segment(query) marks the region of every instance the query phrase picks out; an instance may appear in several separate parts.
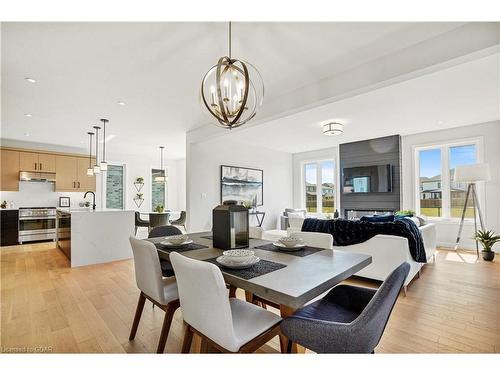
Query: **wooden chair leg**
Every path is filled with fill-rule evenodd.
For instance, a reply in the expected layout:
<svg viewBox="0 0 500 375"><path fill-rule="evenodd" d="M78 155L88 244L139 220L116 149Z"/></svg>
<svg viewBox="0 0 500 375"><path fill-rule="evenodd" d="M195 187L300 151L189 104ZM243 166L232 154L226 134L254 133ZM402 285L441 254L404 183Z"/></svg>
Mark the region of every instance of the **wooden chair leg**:
<svg viewBox="0 0 500 375"><path fill-rule="evenodd" d="M173 318L175 311L179 307L179 303L172 302L167 305L165 315L161 332L157 350L157 353L163 353L166 343L168 336L169 331Z"/></svg>
<svg viewBox="0 0 500 375"><path fill-rule="evenodd" d="M145 297L143 293L141 291L139 298L136 310L135 316L133 321L132 328L130 333L129 340L133 340L135 337L144 306L146 298Z"/></svg>
<svg viewBox="0 0 500 375"><path fill-rule="evenodd" d="M193 333L189 325L186 324L185 327L185 331L184 336L181 353L189 353L190 351L191 346L193 337Z"/></svg>
<svg viewBox="0 0 500 375"><path fill-rule="evenodd" d="M229 298L236 298L236 290L237 288L233 286L230 285L229 288Z"/></svg>
<svg viewBox="0 0 500 375"><path fill-rule="evenodd" d="M291 354L292 352L293 342L292 340L288 340L287 346L286 353Z"/></svg>

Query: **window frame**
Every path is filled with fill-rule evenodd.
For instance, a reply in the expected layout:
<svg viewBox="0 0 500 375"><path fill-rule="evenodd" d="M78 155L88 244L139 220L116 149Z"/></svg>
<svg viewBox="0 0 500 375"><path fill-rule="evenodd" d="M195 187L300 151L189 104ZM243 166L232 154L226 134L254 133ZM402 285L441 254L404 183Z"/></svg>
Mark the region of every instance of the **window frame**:
<svg viewBox="0 0 500 375"><path fill-rule="evenodd" d="M433 221L460 221L460 218L451 217L451 191L450 186L451 182L450 175L450 148L459 146L474 145L476 148L476 163L482 163L484 154L484 138L482 137L476 137L460 139L449 141L439 141L412 146L413 166L414 171L413 178L413 195L415 212L420 216L420 155L420 151L435 149L440 149L441 155L441 178L442 200L442 216L438 217L428 217ZM485 207L484 198L484 182L479 182L477 186L478 199L481 207ZM464 218L469 221L474 219Z"/></svg>
<svg viewBox="0 0 500 375"><path fill-rule="evenodd" d="M128 196L126 180L127 182L127 163L119 162L111 162L107 161L108 166L112 165L113 166L119 166L123 167L123 206L122 210L127 210L127 198ZM101 199L101 205L104 209L108 209L107 204L107 175L104 174L107 172L100 172L101 180L101 192L102 190ZM109 209L114 209L113 207Z"/></svg>
<svg viewBox="0 0 500 375"><path fill-rule="evenodd" d="M334 192L335 190L334 205L335 203L334 209L338 210L339 204L338 183L339 179L336 160L328 157L329 158L316 158L312 159L302 160L300 164L301 168L301 203L302 207L307 210L306 194L307 190L306 183L306 174L305 169L308 164L316 164L316 197L317 201L316 208L317 212L307 212L308 215L325 215L327 214L322 212L323 207L322 194L322 171L321 164L325 162L329 162L333 163L334 175Z"/></svg>
<svg viewBox="0 0 500 375"><path fill-rule="evenodd" d="M153 202L153 186L154 182L153 177L153 170L161 170L161 168L159 167L151 166L149 169L149 178L150 182L149 191L151 197L150 202L150 207L152 213L154 211ZM165 172L166 177L167 175L167 180L163 183L165 183L164 196L164 209L167 209L168 205L168 200L167 202L168 195L168 191L169 173L168 168L165 164L163 168Z"/></svg>

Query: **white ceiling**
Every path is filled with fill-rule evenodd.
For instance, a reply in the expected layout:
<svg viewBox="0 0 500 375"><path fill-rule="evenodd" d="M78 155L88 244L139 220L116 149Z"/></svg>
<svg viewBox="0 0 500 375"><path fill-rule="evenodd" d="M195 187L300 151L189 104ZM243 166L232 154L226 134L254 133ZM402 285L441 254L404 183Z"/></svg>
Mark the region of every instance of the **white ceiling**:
<svg viewBox="0 0 500 375"><path fill-rule="evenodd" d="M359 95L258 125L242 129L226 136L241 142L292 153L307 151L331 147L343 143L395 134L405 135L486 122L500 119L500 55L498 53L400 83ZM329 120L344 123L344 133L339 136L323 136L321 125Z"/></svg>
<svg viewBox="0 0 500 375"><path fill-rule="evenodd" d="M2 23L2 138L71 146L84 148L87 143L86 132L103 116L110 119L109 133L117 135L109 144L109 152L157 155L157 145L165 144L168 158L181 158L185 156L185 132L200 126L212 126L199 103L198 89L202 77L219 56L227 53L226 24L220 23ZM288 92L426 40L461 26L457 23L235 23L233 27L233 55L251 62L259 68L263 77L269 102ZM364 109L348 101L344 111L326 111L330 115L345 114L348 124L359 116L368 127L373 126L373 116L379 113L376 104ZM406 122L414 107L407 102L405 116L388 113L384 116L385 122L394 118ZM310 134L306 127L316 128L314 121L308 120L300 125L294 124L294 131ZM327 141L321 138L313 144L322 147ZM26 83L25 77L36 78L36 84ZM414 99L433 102L428 95ZM119 106L116 101L125 101L127 106ZM378 102L390 100L380 95ZM31 118L24 117L24 113L33 113Z"/></svg>

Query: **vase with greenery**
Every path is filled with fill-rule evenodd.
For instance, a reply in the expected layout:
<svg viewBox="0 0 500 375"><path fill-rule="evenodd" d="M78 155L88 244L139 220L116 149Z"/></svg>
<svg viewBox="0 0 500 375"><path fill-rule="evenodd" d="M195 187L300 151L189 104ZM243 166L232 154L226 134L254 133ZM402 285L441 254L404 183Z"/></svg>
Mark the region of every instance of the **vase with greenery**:
<svg viewBox="0 0 500 375"><path fill-rule="evenodd" d="M155 212L159 213L163 213L164 211L164 206L162 205L157 205L155 208Z"/></svg>
<svg viewBox="0 0 500 375"><path fill-rule="evenodd" d="M476 241L480 242L483 247L482 253L484 261L492 261L495 256L495 252L491 249L495 243L500 242L500 235L495 235L495 232L492 230L478 230L473 237Z"/></svg>

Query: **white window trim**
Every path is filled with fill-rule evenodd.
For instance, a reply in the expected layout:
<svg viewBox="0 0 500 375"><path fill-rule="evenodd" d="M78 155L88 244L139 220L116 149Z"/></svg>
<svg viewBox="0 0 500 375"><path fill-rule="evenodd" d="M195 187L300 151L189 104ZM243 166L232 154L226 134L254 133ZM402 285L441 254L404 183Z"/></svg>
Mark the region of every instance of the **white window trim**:
<svg viewBox="0 0 500 375"><path fill-rule="evenodd" d="M480 136L478 137L458 139L450 141L436 141L412 146L413 168L414 172L413 177L413 194L415 211L420 215L420 189L419 191L420 167L419 152L426 150L439 148L441 151L441 168L442 208L443 215L440 217L430 217L429 219L433 221L446 221L457 222L461 219L451 217L450 186L449 159L449 148L459 146L470 145L472 144L476 146L476 163L482 163L484 159L484 137ZM484 182L477 183L477 191L480 205L484 209L485 205ZM472 219L464 219L467 221L472 221Z"/></svg>
<svg viewBox="0 0 500 375"><path fill-rule="evenodd" d="M150 180L149 189L149 193L151 198L149 204L151 210L153 211L154 209L152 206L152 201L153 197L152 194L152 189L154 181L153 180L152 173L153 169L161 170L161 166L151 166L149 170L149 182ZM164 165L163 170L164 168L167 177L165 190L164 193L164 203L165 201L164 208L167 209L168 207L168 201L167 201L169 194L168 195L169 183L168 185L169 179L169 170L168 166Z"/></svg>
<svg viewBox="0 0 500 375"><path fill-rule="evenodd" d="M127 164L122 162L107 162L108 166L110 165L117 166L123 166L123 210L127 209L127 200L128 196L127 183L128 176L127 175ZM101 180L101 192L102 190L101 199L101 207L107 209L107 199L106 195L107 191L107 185L106 172L100 172Z"/></svg>
<svg viewBox="0 0 500 375"><path fill-rule="evenodd" d="M316 181L317 189L316 193L317 201L317 213L309 213L316 215L323 215L322 209L321 188L317 188L322 186L321 179L320 165L324 162L333 162L334 173L335 195L335 208L338 209L339 205L339 193L338 189L339 179L339 174L337 168L337 162L335 158L315 158L311 159L302 160L300 166L301 174L300 172L301 182L301 204L304 209L307 209L306 202L306 195L305 166L308 164L316 164Z"/></svg>

